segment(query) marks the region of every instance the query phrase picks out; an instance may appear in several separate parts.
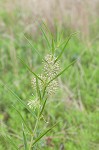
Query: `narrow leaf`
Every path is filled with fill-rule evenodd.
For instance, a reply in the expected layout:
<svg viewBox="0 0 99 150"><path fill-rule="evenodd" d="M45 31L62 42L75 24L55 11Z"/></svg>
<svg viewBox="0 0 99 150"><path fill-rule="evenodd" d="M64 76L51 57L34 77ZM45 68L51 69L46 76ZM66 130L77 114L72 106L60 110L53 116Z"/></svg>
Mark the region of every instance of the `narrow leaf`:
<svg viewBox="0 0 99 150"><path fill-rule="evenodd" d="M27 147L27 139L24 131L24 127L23 130L23 138L24 146L24 150L28 150Z"/></svg>
<svg viewBox="0 0 99 150"><path fill-rule="evenodd" d="M73 61L72 61L65 69L58 74L52 79L48 82L47 87L49 83L50 83L62 74L71 66L77 61L77 59Z"/></svg>
<svg viewBox="0 0 99 150"><path fill-rule="evenodd" d="M43 81L36 73L31 70L27 64L25 64L25 63L22 59L18 57L21 61L32 74L37 78L43 82Z"/></svg>
<svg viewBox="0 0 99 150"><path fill-rule="evenodd" d="M16 100L21 103L36 119L36 116L35 115L31 110L23 101L23 100L20 99L16 93L12 91L12 90L2 83L3 84L0 84L3 88L3 86L6 87L7 90L18 99Z"/></svg>
<svg viewBox="0 0 99 150"><path fill-rule="evenodd" d="M54 55L55 48L54 47L54 39L52 37L52 54Z"/></svg>
<svg viewBox="0 0 99 150"><path fill-rule="evenodd" d="M43 31L43 27L40 27L41 30L44 36L45 40L46 40L49 47L50 49L50 46L51 48L50 43L46 34L44 30Z"/></svg>
<svg viewBox="0 0 99 150"><path fill-rule="evenodd" d="M41 102L41 95L40 88L38 83L38 79L36 77L36 87L38 96L40 99Z"/></svg>
<svg viewBox="0 0 99 150"><path fill-rule="evenodd" d="M46 24L45 24L43 20L42 22L44 26L48 32L50 36L50 38L52 38L52 34L50 30Z"/></svg>
<svg viewBox="0 0 99 150"><path fill-rule="evenodd" d="M13 141L9 136L3 136L6 140L7 138L9 142L13 145L16 150L20 150L19 149Z"/></svg>
<svg viewBox="0 0 99 150"><path fill-rule="evenodd" d="M45 84L44 89L42 96L42 100L43 99L46 93L47 84L46 86Z"/></svg>
<svg viewBox="0 0 99 150"><path fill-rule="evenodd" d="M41 116L45 107L47 99L48 98L46 98L43 105L39 116Z"/></svg>
<svg viewBox="0 0 99 150"><path fill-rule="evenodd" d="M31 46L41 58L43 61L47 61L44 59L43 58L39 52L38 53L38 49L37 51L36 49L32 44L28 38L24 35L25 38Z"/></svg>
<svg viewBox="0 0 99 150"><path fill-rule="evenodd" d="M40 57L42 57L38 51L37 49L36 51L36 47L35 49L34 47L28 38L24 35L25 39L27 40L30 45L36 52Z"/></svg>
<svg viewBox="0 0 99 150"><path fill-rule="evenodd" d="M30 133L32 134L32 132L30 128L28 126L26 122L19 111L13 106L13 107L17 112L21 118L24 124Z"/></svg>
<svg viewBox="0 0 99 150"><path fill-rule="evenodd" d="M68 37L68 38L61 52L57 58L56 58L55 62L57 62L62 55L68 43L72 36L73 36L78 33L76 32L72 34Z"/></svg>
<svg viewBox="0 0 99 150"><path fill-rule="evenodd" d="M36 139L32 145L32 147L44 136L54 128L58 123L55 124L50 128L44 132Z"/></svg>

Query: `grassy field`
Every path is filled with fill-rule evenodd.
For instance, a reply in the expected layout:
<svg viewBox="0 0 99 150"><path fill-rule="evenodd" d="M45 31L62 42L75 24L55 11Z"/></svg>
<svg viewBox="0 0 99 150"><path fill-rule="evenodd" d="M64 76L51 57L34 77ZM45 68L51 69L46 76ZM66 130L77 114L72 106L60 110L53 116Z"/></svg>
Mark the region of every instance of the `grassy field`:
<svg viewBox="0 0 99 150"><path fill-rule="evenodd" d="M38 125L37 135L54 124L59 121L59 123L47 134L43 137L33 149L34 150L72 150L99 150L99 46L97 38L90 37L90 41L84 40L79 36L83 33L80 33L72 37L65 49L64 53L60 59L61 69L63 69L70 64L73 60L78 59L75 64L71 66L68 70L58 78L59 87L55 95L49 96L43 114L44 118L42 118ZM33 74L23 65L21 61L18 57L20 57L32 70L37 72L38 75L42 70L42 59L45 55L50 53L50 49L46 40L40 30L40 27L38 27L38 34L34 35L27 32L24 33L22 24L19 22L15 24L18 13L16 11L15 14L16 18L14 18L9 14L7 15L6 11L0 10L0 23L1 27L0 32L1 32L0 37L0 150L15 150L14 142L17 146L19 150L24 149L23 144L23 123L22 119L13 106L20 112L24 119L28 124L31 129L33 130L35 126L35 119L29 112L17 99L8 89L10 89L27 104L32 97L33 89L31 85L31 79L33 78ZM57 31L58 35L54 31L54 38L61 42L65 41L71 33L69 29L61 29L61 32ZM55 51L57 57L64 46L62 46ZM25 127L28 144L30 140L27 129ZM42 57L42 58L38 55L38 51ZM58 46L56 41L56 46Z"/></svg>

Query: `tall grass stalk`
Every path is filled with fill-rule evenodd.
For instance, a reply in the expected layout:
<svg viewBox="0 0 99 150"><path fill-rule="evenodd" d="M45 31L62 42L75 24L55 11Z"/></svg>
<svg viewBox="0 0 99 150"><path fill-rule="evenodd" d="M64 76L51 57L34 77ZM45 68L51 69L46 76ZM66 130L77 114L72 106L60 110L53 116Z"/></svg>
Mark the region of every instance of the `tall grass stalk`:
<svg viewBox="0 0 99 150"><path fill-rule="evenodd" d="M47 101L48 101L50 95L52 95L55 93L58 86L58 83L57 78L63 74L66 70L76 62L76 60L75 60L68 65L63 69L60 68L60 60L65 49L72 35L70 35L66 42L63 41L61 45L60 42L60 38L58 38L55 39L51 32L49 37L47 35L44 29L41 26L41 30L44 37L49 47L49 54L46 55L43 59L43 70L40 76L37 73L33 72L31 68L19 57L18 57L22 63L32 74L34 76L32 80L32 85L34 89L34 95L32 100L28 101L28 103L24 103L24 101L18 96L10 89L5 85L3 83L2 86L4 86L16 97L18 102L20 102L20 105L23 105L29 112L35 121L34 129L30 128L29 123L28 125L29 119L28 122L26 121L19 110L17 110L15 106L13 108L16 110L20 117L23 123L22 125L23 137L23 144L24 150L30 150L35 149L35 145L37 146L39 145L39 141L49 132L58 124L56 123L50 127L45 130L41 129L43 130L38 134L39 129L39 125L41 121L41 119L45 116L43 116ZM61 51L57 56L56 53L56 52L59 46L62 50ZM19 147L17 145L11 141L11 138L8 138L16 149ZM32 45L27 38L28 37L25 37L28 41L31 46L33 46ZM41 54L36 50L39 56ZM44 23L45 28L47 29L45 25ZM60 35L58 34L57 34L58 36ZM28 134L25 133L28 132ZM59 39L59 41L57 40ZM49 33L49 30L48 31ZM44 125L44 122L43 123Z"/></svg>

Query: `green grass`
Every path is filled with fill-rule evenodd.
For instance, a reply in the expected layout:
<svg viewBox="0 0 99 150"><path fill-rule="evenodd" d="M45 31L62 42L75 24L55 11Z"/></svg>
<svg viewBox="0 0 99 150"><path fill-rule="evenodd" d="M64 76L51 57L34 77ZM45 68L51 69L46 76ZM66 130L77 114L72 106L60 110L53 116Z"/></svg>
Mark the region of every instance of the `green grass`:
<svg viewBox="0 0 99 150"><path fill-rule="evenodd" d="M44 119L39 124L39 128L38 135L42 130L44 120L49 122L51 127L56 121L61 121L57 126L40 141L40 149L38 144L38 149L53 150L61 149L61 146L68 150L98 150L99 148L99 111L99 74L99 46L96 40L91 46L87 45L81 41L82 40L75 37L70 40L60 61L62 65L61 67L62 69L69 65L71 61L79 57L79 61L70 68L59 78L59 88L56 94L48 100L45 108ZM49 52L48 45L42 36L40 34L36 40L32 37L27 34L26 36L34 47L33 49L26 39L20 31L21 27L17 24L17 28L13 28L13 39L8 36L8 33L2 34L0 36L0 80L15 92L23 101L27 103L31 96L32 92L31 81L32 75L16 56L18 56L24 60L32 69L38 73L42 70L41 65L42 60L35 50L36 49L43 56ZM22 135L23 135L22 126L22 121L19 115L12 106L13 104L20 111L26 122L28 122L30 127L34 128L35 121L28 111L23 106L19 104L16 98L8 92L6 88L0 86L0 150L14 150L12 143L9 139L4 137L11 135L13 142L22 149L21 146L23 144L23 140ZM2 13L2 19L6 20L6 25L12 25L11 22L9 24L9 18L6 19L6 14ZM56 53L59 54L60 50L59 48ZM65 35L62 38L63 42L65 39ZM49 125L45 122L46 126L44 128ZM28 136L28 132L24 133L29 137ZM17 31L17 35L16 35L15 31ZM49 137L50 139L48 143ZM27 121L30 120L30 122Z"/></svg>

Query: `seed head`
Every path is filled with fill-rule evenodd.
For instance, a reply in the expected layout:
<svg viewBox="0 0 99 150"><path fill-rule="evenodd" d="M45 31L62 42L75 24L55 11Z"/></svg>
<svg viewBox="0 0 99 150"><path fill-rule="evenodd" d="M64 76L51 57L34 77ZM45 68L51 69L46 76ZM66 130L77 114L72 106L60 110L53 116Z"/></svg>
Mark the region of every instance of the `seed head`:
<svg viewBox="0 0 99 150"><path fill-rule="evenodd" d="M35 109L33 110L40 108L41 106L38 100L37 99L35 100L30 100L27 105L32 109Z"/></svg>
<svg viewBox="0 0 99 150"><path fill-rule="evenodd" d="M48 85L47 90L48 95L52 95L55 94L56 91L58 87L58 82L54 80Z"/></svg>
<svg viewBox="0 0 99 150"><path fill-rule="evenodd" d="M51 80L54 76L55 78L55 75L57 75L60 69L59 64L59 62L57 62L55 63L56 58L53 56L49 54L45 57L45 62L43 62L44 64L44 69L43 69L45 76L49 77Z"/></svg>
<svg viewBox="0 0 99 150"><path fill-rule="evenodd" d="M44 66L43 70L43 74L39 75L38 75L42 80L43 81L39 80L38 79L38 83L40 91L43 91L45 87L47 84L48 83L49 83L46 89L47 94L49 95L54 94L57 89L58 85L58 82L55 80L54 79L51 83L50 80L52 79L57 75L60 69L59 64L59 62L55 62L56 58L53 56L49 54L45 57L45 61L43 61ZM35 90L37 88L36 83L36 79L35 76L32 80L32 86Z"/></svg>

